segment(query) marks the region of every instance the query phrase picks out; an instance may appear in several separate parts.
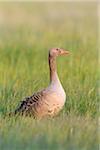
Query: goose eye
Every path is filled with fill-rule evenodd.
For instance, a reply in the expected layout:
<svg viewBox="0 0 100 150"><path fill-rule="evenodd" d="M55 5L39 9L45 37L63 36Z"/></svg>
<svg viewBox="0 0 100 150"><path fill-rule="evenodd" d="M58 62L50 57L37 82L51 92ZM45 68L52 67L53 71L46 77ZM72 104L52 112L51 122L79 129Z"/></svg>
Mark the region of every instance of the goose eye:
<svg viewBox="0 0 100 150"><path fill-rule="evenodd" d="M58 51L60 49L57 48L56 50Z"/></svg>

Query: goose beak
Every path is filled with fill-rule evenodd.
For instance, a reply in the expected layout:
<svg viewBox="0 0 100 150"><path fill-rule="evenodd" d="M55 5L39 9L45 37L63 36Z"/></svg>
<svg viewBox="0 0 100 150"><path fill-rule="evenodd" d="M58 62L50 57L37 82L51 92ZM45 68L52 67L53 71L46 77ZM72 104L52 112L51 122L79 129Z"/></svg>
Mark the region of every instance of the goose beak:
<svg viewBox="0 0 100 150"><path fill-rule="evenodd" d="M60 55L68 55L70 53L68 52L70 51L61 49L61 51Z"/></svg>

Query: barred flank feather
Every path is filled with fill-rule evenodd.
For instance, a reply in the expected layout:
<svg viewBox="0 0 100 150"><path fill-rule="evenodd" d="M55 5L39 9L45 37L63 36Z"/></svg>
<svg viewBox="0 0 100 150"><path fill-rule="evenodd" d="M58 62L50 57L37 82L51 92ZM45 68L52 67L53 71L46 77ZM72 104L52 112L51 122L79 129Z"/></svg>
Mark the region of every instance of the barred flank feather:
<svg viewBox="0 0 100 150"><path fill-rule="evenodd" d="M35 118L35 112L36 114L35 110L36 112L35 105L38 105L38 103L42 98L42 93L40 92L36 93L35 92L32 96L28 97L27 97L22 101L21 102L20 106L16 109L14 113L15 115L18 114L28 116L34 116Z"/></svg>

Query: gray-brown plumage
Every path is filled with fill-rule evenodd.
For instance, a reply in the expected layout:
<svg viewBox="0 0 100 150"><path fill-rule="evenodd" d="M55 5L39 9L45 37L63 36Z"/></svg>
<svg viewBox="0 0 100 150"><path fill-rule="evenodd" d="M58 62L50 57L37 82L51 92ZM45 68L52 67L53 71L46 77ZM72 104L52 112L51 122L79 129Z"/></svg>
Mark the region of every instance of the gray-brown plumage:
<svg viewBox="0 0 100 150"><path fill-rule="evenodd" d="M29 97L27 97L22 101L21 102L20 106L15 110L15 114L19 114L29 116L34 116L35 117L37 109L37 105L39 105L39 104L42 99L42 92L37 92L39 93L36 93Z"/></svg>
<svg viewBox="0 0 100 150"><path fill-rule="evenodd" d="M48 87L44 89L39 92L33 94L32 96L28 97L27 97L22 101L21 102L20 106L15 110L14 114L24 115L27 116L31 116L35 118L42 118L48 116L55 116L62 108L65 102L66 96L66 95L62 86L59 80L56 69L56 57L60 55L64 55L69 53L69 52L59 48L54 48L49 51L49 60L50 78L50 85Z"/></svg>

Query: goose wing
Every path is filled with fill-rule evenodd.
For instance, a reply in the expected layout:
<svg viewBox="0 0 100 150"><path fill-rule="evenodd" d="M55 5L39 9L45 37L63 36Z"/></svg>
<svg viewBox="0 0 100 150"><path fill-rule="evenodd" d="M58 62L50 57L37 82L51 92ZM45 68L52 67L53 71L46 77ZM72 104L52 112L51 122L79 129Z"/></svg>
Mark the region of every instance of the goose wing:
<svg viewBox="0 0 100 150"><path fill-rule="evenodd" d="M42 100L44 97L43 91L40 92L34 93L32 96L28 97L27 97L22 101L21 102L20 106L15 110L15 114L19 114L27 116L34 116L35 117L37 112L37 108L39 107L40 104L41 106Z"/></svg>

